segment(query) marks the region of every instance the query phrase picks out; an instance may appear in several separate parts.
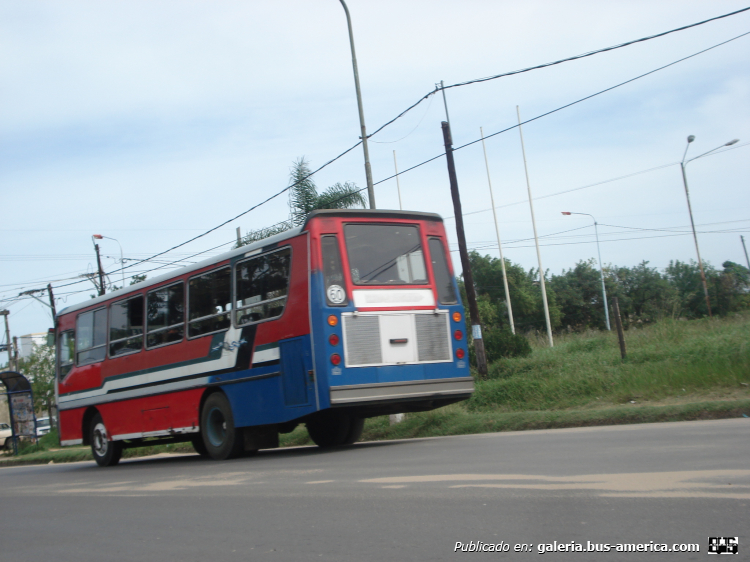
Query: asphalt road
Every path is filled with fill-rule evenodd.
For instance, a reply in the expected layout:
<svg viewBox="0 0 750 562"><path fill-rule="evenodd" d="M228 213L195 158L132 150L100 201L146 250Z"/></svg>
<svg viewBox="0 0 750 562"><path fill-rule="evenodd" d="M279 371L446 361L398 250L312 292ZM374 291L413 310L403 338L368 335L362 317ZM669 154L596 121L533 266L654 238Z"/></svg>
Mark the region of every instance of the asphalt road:
<svg viewBox="0 0 750 562"><path fill-rule="evenodd" d="M706 560L708 536L739 536L739 559L747 559L750 543L750 419L724 420L504 433L360 444L327 452L311 447L261 452L255 457L223 462L206 461L195 455L163 457L124 461L115 468L99 469L93 462L0 469L0 561L216 561L277 560L381 561L486 559L613 560ZM614 552L617 544L698 544L699 553ZM539 552L539 544L555 546L611 544L609 553ZM456 542L510 545L509 553L454 553ZM531 545L531 552L513 553L515 545Z"/></svg>

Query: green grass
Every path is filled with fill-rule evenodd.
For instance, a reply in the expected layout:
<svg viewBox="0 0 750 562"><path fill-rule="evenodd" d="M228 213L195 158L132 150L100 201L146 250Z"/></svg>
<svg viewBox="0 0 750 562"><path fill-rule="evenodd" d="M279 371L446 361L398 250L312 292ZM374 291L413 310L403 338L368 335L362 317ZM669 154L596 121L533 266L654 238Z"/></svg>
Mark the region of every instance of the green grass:
<svg viewBox="0 0 750 562"><path fill-rule="evenodd" d="M615 332L594 332L556 336L554 349L535 341L532 355L525 358L504 359L490 365L488 379L477 381L475 394L470 400L425 413L408 414L402 423L391 426L387 416L367 420L362 440L396 439L532 429L737 417L750 414L750 314L739 314L729 318L688 321L667 320L641 328L630 329L625 335L628 351L627 359L622 361ZM21 456L0 458L0 465L91 460L90 449L81 447L58 450L57 434L52 433L40 440L39 445L24 444ZM193 453L192 445L184 443L125 450L124 458L164 453ZM280 437L281 447L308 445L312 443L303 425Z"/></svg>
<svg viewBox="0 0 750 562"><path fill-rule="evenodd" d="M558 339L554 348L536 348L530 357L501 360L490 366L488 380L478 381L476 394L466 404L468 410L473 412L500 411L557 410L585 407L593 402L619 404L635 401L654 401L682 395L747 388L741 383L750 384L750 324L748 315L738 315L731 318L718 320L678 321L668 320L640 329L626 331L627 359L621 360L616 334L603 332L570 335Z"/></svg>

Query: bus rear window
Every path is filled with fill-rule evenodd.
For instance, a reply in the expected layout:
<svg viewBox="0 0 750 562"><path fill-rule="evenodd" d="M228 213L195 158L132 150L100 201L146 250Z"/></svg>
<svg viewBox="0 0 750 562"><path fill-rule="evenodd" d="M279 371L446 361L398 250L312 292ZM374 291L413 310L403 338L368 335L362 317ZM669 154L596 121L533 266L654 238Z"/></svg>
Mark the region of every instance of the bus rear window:
<svg viewBox="0 0 750 562"><path fill-rule="evenodd" d="M363 224L347 224L345 228L345 237L351 277L353 283L359 285L392 285L427 284L427 277L419 230L416 226L406 225Z"/></svg>

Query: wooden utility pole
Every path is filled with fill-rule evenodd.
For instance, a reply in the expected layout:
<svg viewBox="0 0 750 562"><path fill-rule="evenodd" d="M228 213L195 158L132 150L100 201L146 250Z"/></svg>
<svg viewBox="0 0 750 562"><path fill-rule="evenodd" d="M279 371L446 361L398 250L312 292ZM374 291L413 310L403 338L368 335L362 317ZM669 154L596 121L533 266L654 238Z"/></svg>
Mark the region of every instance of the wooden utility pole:
<svg viewBox="0 0 750 562"><path fill-rule="evenodd" d="M748 258L748 254L745 243L744 236L740 235L742 236L740 236L744 251L746 257L746 261L748 265L748 269L750 270L750 258Z"/></svg>
<svg viewBox="0 0 750 562"><path fill-rule="evenodd" d="M99 282L99 288L98 286L99 296L101 296L105 294L104 276L100 258L99 245L94 243L96 253L98 270Z"/></svg>
<svg viewBox="0 0 750 562"><path fill-rule="evenodd" d="M469 303L470 317L478 370L481 377L487 377L487 364L476 297L465 237L461 204L453 155L452 138L449 124L445 121L441 123L444 139L451 192L453 203L459 249L467 297Z"/></svg>
<svg viewBox="0 0 750 562"><path fill-rule="evenodd" d="M618 298L614 296L613 301L614 313L616 326L621 354L621 358L624 360L626 357L626 346L624 338L624 334L622 325L620 312Z"/></svg>
<svg viewBox="0 0 750 562"><path fill-rule="evenodd" d="M47 288L53 320L53 327L57 328L56 327L56 309L52 286L48 283Z"/></svg>

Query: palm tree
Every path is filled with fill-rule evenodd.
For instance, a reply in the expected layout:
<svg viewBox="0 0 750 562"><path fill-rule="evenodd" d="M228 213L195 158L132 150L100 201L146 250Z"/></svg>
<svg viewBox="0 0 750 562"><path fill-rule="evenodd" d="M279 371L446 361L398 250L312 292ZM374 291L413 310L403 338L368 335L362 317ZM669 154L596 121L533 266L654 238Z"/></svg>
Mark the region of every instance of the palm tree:
<svg viewBox="0 0 750 562"><path fill-rule="evenodd" d="M291 219L269 227L249 231L235 247L240 247L285 231L304 223L309 213L318 209L340 209L360 207L367 208L367 199L354 182L336 183L328 188L322 193L318 193L309 165L309 163L302 157L295 161L290 170L290 207Z"/></svg>
<svg viewBox="0 0 750 562"><path fill-rule="evenodd" d="M291 190L290 205L293 225L300 225L304 223L309 213L318 209L339 209L352 208L360 206L366 208L367 200L354 182L336 183L323 192L319 194L312 178L308 162L302 156L293 165L290 171L290 182L293 186Z"/></svg>

